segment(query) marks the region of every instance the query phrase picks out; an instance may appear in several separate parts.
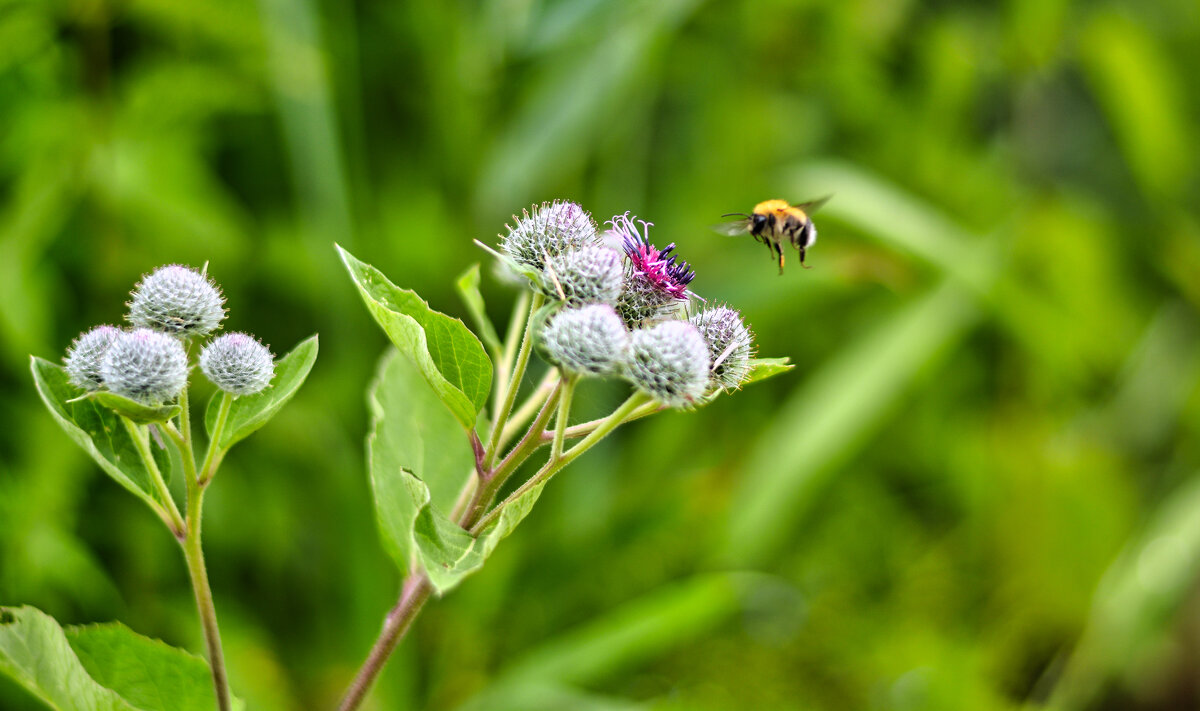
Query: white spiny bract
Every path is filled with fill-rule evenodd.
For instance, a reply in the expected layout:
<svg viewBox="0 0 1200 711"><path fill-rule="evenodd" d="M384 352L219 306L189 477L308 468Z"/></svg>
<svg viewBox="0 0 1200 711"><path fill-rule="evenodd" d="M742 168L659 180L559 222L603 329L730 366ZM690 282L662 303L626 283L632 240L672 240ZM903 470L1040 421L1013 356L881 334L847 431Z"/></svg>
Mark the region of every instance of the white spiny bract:
<svg viewBox="0 0 1200 711"><path fill-rule="evenodd" d="M109 348L122 331L110 325L100 325L80 335L71 345L64 360L64 364L71 383L88 391L100 390L104 385L100 370L103 359Z"/></svg>
<svg viewBox="0 0 1200 711"><path fill-rule="evenodd" d="M108 349L101 363L100 372L103 383L112 392L146 404L156 405L171 401L179 396L186 384L188 371L187 356L179 340L167 334L145 328L139 328L132 331L120 332Z"/></svg>
<svg viewBox="0 0 1200 711"><path fill-rule="evenodd" d="M635 386L670 407L688 407L704 396L708 384L710 364L708 345L695 326L687 321L671 320L633 331L631 337L631 351L626 373Z"/></svg>
<svg viewBox="0 0 1200 711"><path fill-rule="evenodd" d="M541 332L543 347L548 358L567 372L578 375L604 375L616 372L626 364L630 347L630 335L621 319L612 307L606 304L594 304L575 308L568 308L555 315Z"/></svg>
<svg viewBox="0 0 1200 711"><path fill-rule="evenodd" d="M586 245L597 244L599 240L595 223L590 214L575 202L557 201L550 203L543 203L523 212L523 217L515 219L515 225L507 226L508 234L502 236L501 249L516 262L540 271L545 268L547 259L580 249Z"/></svg>
<svg viewBox="0 0 1200 711"><path fill-rule="evenodd" d="M216 329L224 317L223 298L216 286L203 274L185 266L167 264L142 279L133 292L128 320L136 326L172 334L183 338L207 335Z"/></svg>
<svg viewBox="0 0 1200 711"><path fill-rule="evenodd" d="M203 373L223 391L236 395L251 395L262 391L269 385L274 374L273 358L268 348L246 333L235 332L220 336L207 345L200 355L199 364Z"/></svg>
<svg viewBox="0 0 1200 711"><path fill-rule="evenodd" d="M713 390L719 388L730 390L738 388L749 374L753 347L753 336L745 325L739 312L726 306L712 306L689 318L691 323L695 325L708 345L711 362L709 388Z"/></svg>
<svg viewBox="0 0 1200 711"><path fill-rule="evenodd" d="M553 298L563 298L568 305L577 306L588 304L615 304L621 292L624 273L623 255L616 250L604 246L588 245L578 250L565 253L551 258L545 271L545 283Z"/></svg>

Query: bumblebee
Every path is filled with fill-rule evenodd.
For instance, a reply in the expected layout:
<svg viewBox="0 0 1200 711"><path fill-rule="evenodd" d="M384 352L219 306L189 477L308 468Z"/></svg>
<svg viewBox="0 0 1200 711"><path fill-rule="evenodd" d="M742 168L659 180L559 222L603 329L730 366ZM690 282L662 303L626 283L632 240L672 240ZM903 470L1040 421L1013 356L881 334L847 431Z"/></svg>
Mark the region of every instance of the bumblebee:
<svg viewBox="0 0 1200 711"><path fill-rule="evenodd" d="M802 267L809 268L804 262L807 250L813 246L817 239L817 232L810 215L826 203L831 196L827 196L820 199L795 205L790 204L784 200L774 199L758 203L750 214L740 213L728 213L721 217L738 217L739 219L713 226L718 232L732 236L748 233L767 245L769 249L778 259L780 274L783 274L784 254L781 246L784 239L798 250Z"/></svg>

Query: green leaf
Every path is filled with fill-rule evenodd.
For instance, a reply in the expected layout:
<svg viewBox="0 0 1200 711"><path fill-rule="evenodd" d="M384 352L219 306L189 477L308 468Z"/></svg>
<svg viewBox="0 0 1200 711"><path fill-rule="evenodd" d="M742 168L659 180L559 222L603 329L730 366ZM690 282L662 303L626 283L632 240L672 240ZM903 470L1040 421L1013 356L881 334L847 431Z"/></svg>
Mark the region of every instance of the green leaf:
<svg viewBox="0 0 1200 711"><path fill-rule="evenodd" d="M474 471L474 456L456 420L425 381L416 365L392 348L381 359L376 378L368 391L368 404L372 419L368 443L369 468L378 522L388 552L402 569L406 569L418 548L416 528L422 516L422 542L436 568L454 556L437 549L464 545L463 536L470 538L467 533L433 510L445 511L453 506L461 488ZM440 519L463 535L457 536L446 526L435 523Z"/></svg>
<svg viewBox="0 0 1200 711"><path fill-rule="evenodd" d="M180 412L179 404L155 406L143 404L115 393L104 391L98 391L89 396L104 406L109 408L138 424L165 422L177 416Z"/></svg>
<svg viewBox="0 0 1200 711"><path fill-rule="evenodd" d="M499 542L526 516L542 490L538 486L504 509L498 520L477 539L445 515L453 507L464 484L474 472L474 455L461 430L422 377L415 364L391 350L382 358L377 376L367 395L373 423L368 440L370 476L379 527L388 553L403 570L415 559L440 595L450 590L483 564Z"/></svg>
<svg viewBox="0 0 1200 711"><path fill-rule="evenodd" d="M414 292L396 287L377 269L358 260L338 245L339 253L369 311L399 350L417 365L425 379L464 429L471 430L478 414L485 405L491 388L492 372L491 362L478 338L459 320L434 311Z"/></svg>
<svg viewBox="0 0 1200 711"><path fill-rule="evenodd" d="M124 700L145 711L211 711L216 705L210 668L204 659L156 640L139 635L122 624L114 623L64 628L67 640L83 667L96 682L120 695Z"/></svg>
<svg viewBox="0 0 1200 711"><path fill-rule="evenodd" d="M742 385L746 385L764 380L789 371L795 367L790 363L790 359L786 357L780 358L750 358L751 369Z"/></svg>
<svg viewBox="0 0 1200 711"><path fill-rule="evenodd" d="M82 391L70 383L65 368L37 357L31 357L31 371L39 394L54 418L73 441L86 451L101 468L121 485L156 509L160 506L154 496L150 475L143 464L134 442L117 414L93 398L78 399ZM152 451L161 452L153 443ZM156 460L163 461L156 453Z"/></svg>
<svg viewBox="0 0 1200 711"><path fill-rule="evenodd" d="M227 449L265 425L291 398L304 382L316 361L318 350L318 337L314 335L300 343L275 364L275 373L270 385L263 391L255 395L239 397L233 400L220 443L221 449ZM206 430L211 437L215 425L222 393L218 391L210 401L206 409L205 418Z"/></svg>
<svg viewBox="0 0 1200 711"><path fill-rule="evenodd" d="M53 618L33 607L0 608L0 671L57 711L208 711L216 706L209 668L202 658L138 634L118 623L61 628ZM236 709L244 706L235 700Z"/></svg>
<svg viewBox="0 0 1200 711"><path fill-rule="evenodd" d="M72 649L64 633L55 620L34 608L28 606L16 608L0 607L0 671L53 708L62 711L139 711L135 706L120 697L115 691L105 688L90 676Z"/></svg>
<svg viewBox="0 0 1200 711"><path fill-rule="evenodd" d="M486 312L484 301L479 288L481 280L479 263L474 264L456 280L456 288L476 325L485 346L494 353L500 352L502 348L501 340Z"/></svg>

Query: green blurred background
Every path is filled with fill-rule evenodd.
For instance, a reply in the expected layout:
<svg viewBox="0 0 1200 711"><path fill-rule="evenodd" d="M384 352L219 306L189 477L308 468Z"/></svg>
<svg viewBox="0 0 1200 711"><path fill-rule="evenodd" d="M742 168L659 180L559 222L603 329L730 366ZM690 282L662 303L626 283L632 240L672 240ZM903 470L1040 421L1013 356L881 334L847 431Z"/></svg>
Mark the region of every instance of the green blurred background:
<svg viewBox="0 0 1200 711"><path fill-rule="evenodd" d="M1200 7L1192 0L1081 2L1066 0L951 1L441 0L348 3L326 0L4 0L0 5L0 444L0 602L34 604L67 624L120 619L138 631L200 652L199 629L180 552L152 514L103 475L53 424L30 386L28 354L54 358L87 326L121 320L129 287L157 264L205 262L228 296L229 329L254 331L280 353L317 330L322 354L307 386L273 423L233 452L208 500L205 544L236 691L254 710L330 709L366 652L400 583L377 538L363 464L364 390L384 343L335 259L335 239L447 313L463 315L451 283L522 205L560 196L580 201L600 218L633 209L697 268L696 291L742 308L766 356L791 356L797 369L697 412L665 415L628 427L555 481L526 523L463 588L427 608L371 696L370 709L1200 709L1200 395L1200 180ZM832 192L809 269L779 276L762 246L715 235L706 226L767 197L798 201ZM580 393L581 417L615 403L620 388L599 386ZM503 323L515 293L485 279L490 311ZM6 682L0 682L0 708L37 708Z"/></svg>

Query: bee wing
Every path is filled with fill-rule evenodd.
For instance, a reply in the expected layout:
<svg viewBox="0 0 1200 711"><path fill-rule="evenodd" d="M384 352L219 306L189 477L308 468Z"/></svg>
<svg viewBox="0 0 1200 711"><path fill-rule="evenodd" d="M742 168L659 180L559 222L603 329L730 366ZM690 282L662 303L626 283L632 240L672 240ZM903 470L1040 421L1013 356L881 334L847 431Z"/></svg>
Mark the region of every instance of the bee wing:
<svg viewBox="0 0 1200 711"><path fill-rule="evenodd" d="M797 204L794 205L810 215L818 210L834 196L830 194L817 199Z"/></svg>
<svg viewBox="0 0 1200 711"><path fill-rule="evenodd" d="M747 219L737 219L711 225L711 228L718 233L729 236L736 236L749 233L749 224Z"/></svg>

